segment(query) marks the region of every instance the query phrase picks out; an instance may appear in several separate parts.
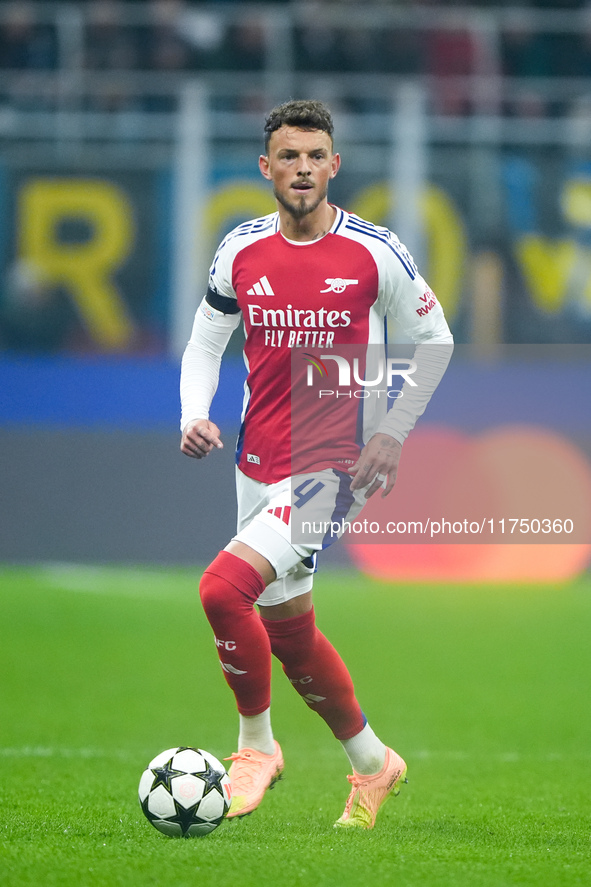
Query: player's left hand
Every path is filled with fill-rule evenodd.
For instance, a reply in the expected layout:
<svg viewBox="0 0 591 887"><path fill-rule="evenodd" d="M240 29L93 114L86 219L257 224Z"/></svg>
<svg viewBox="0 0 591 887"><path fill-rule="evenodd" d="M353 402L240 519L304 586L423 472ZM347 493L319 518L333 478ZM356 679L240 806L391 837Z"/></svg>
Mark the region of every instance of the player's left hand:
<svg viewBox="0 0 591 887"><path fill-rule="evenodd" d="M368 487L364 497L368 499L380 488L384 487L382 497L388 496L395 484L402 446L395 438L383 433L375 433L362 450L359 459L348 471L354 476L351 486L351 491Z"/></svg>

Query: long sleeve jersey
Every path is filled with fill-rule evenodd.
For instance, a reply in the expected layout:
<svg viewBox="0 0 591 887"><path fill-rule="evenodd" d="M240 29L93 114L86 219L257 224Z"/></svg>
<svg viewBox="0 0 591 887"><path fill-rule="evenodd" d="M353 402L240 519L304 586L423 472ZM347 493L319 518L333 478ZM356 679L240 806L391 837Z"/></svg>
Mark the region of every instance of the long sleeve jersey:
<svg viewBox="0 0 591 887"><path fill-rule="evenodd" d="M236 461L243 473L270 484L303 470L326 466L341 467L357 459L361 447L377 429L403 442L426 406L450 359L453 340L438 299L418 272L412 257L392 232L337 208L335 221L326 236L310 242L291 242L280 233L278 212L243 224L229 233L218 248L211 267L207 293L197 311L192 334L183 358L181 377L182 429L191 420L207 418L217 386L221 357L233 331L243 322L245 334L244 357L247 373ZM386 342L386 316L390 315L417 345L414 384L404 386L403 394L377 422L375 404L367 397L337 397L332 405L327 395L294 407L293 392L313 382L310 367L332 371L322 382L324 392L337 384L338 360L329 358L353 346L360 350L362 369L357 364L357 377L367 372L377 348Z"/></svg>

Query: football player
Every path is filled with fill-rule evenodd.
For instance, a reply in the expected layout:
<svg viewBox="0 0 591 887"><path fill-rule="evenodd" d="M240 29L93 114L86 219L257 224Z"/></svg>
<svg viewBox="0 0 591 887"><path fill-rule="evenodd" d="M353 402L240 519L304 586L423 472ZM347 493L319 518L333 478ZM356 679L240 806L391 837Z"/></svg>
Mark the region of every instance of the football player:
<svg viewBox="0 0 591 887"><path fill-rule="evenodd" d="M410 255L394 234L329 203L327 194L330 181L337 175L341 161L333 146L333 124L329 110L319 101L289 101L270 112L265 125L265 152L259 159L260 172L272 185L278 211L238 226L221 243L211 266L207 292L197 312L181 368L182 432L181 451L199 460L222 446L221 431L209 416L222 356L233 330L244 324L247 374L242 422L236 453L238 532L204 572L200 585L201 602L212 628L223 673L235 696L239 719L238 747L230 768L233 795L229 818L247 815L259 805L267 789L280 777L284 764L281 749L273 734L270 713L271 656L276 655L293 687L324 720L343 747L353 770L348 800L337 827L373 828L380 805L406 781L406 762L374 733L360 706L346 664L315 623L312 594L315 555L339 533L303 541L292 538L292 514L302 503L315 508L315 518L353 520L368 498L379 490L387 496L394 486L402 445L446 369L453 341L440 304L419 273ZM342 449L330 456L334 427L324 429L320 418L314 428L320 460L306 465L291 424L292 353L297 348L338 354L339 346L384 344L386 315L390 315L423 352L418 396L396 400L377 428L364 425L365 400L350 398L339 427Z"/></svg>

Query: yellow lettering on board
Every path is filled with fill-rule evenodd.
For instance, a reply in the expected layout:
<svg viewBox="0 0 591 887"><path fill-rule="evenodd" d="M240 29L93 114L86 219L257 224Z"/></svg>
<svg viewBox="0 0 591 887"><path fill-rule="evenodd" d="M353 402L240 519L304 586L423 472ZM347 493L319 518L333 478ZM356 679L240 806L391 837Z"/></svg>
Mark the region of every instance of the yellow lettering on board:
<svg viewBox="0 0 591 887"><path fill-rule="evenodd" d="M553 240L534 233L518 237L515 247L517 257L533 300L538 306L548 312L556 312L560 310L565 300L570 274L576 259L577 245L573 240Z"/></svg>
<svg viewBox="0 0 591 887"><path fill-rule="evenodd" d="M83 323L94 340L106 350L118 350L129 344L133 331L133 324L123 300L112 279L115 271L129 254L133 237L132 210L128 200L119 188L106 181L69 178L29 179L19 194L20 256L35 264L49 283L63 286L71 293ZM80 219L89 225L93 235L84 243L66 243L59 240L59 225L69 219Z"/></svg>
<svg viewBox="0 0 591 887"><path fill-rule="evenodd" d="M429 183L422 194L421 205L425 228L428 253L427 260L427 269L418 269L433 289L445 310L448 319L453 318L461 297L467 251L467 240L462 219L449 197L444 191ZM364 218L377 224L386 224L391 211L389 186L385 183L377 183L361 191L352 202L352 211Z"/></svg>
<svg viewBox="0 0 591 887"><path fill-rule="evenodd" d="M230 227L243 221L273 213L276 209L276 203L267 186L247 181L234 181L216 190L209 198L206 209L206 229L212 253L215 249L218 240L229 232Z"/></svg>

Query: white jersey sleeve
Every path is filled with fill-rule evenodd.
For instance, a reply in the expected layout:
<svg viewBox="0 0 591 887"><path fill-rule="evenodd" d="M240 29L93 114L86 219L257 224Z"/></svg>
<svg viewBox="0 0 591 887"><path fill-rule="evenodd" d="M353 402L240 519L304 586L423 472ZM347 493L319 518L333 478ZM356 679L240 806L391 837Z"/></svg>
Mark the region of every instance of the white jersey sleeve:
<svg viewBox="0 0 591 887"><path fill-rule="evenodd" d="M209 410L218 385L221 360L230 337L239 324L242 316L238 313L226 314L210 305L205 297L196 313L191 336L182 359L180 385L182 414L181 419L181 432L190 421L209 418Z"/></svg>
<svg viewBox="0 0 591 887"><path fill-rule="evenodd" d="M413 359L417 369L411 376L414 386L406 381L402 387L402 396L396 399L393 405L377 428L378 432L389 434L402 444L415 425L419 417L423 414L449 363L453 350L453 343L435 342L417 345Z"/></svg>
<svg viewBox="0 0 591 887"><path fill-rule="evenodd" d="M402 387L402 396L397 399L377 427L377 431L388 434L403 443L425 409L447 368L453 349L453 338L442 309L435 295L418 271L411 255L393 232L351 216L350 229L373 245L371 251L377 266L379 282L376 308L380 316L389 315L416 344L414 359L416 368L412 376L413 385L406 381Z"/></svg>
<svg viewBox="0 0 591 887"><path fill-rule="evenodd" d="M221 360L232 333L240 324L242 317L232 282L232 267L237 252L266 232L275 231L279 217L275 213L239 225L226 236L216 251L209 273L208 290L196 313L192 333L182 360L181 371L181 431L192 420L208 418L212 401L218 385Z"/></svg>
<svg viewBox="0 0 591 887"><path fill-rule="evenodd" d="M453 338L440 304L422 277L417 272L413 279L409 274L398 274L385 293L388 312L404 331L416 344L414 359L417 368L411 377L415 386L406 381L402 387L402 396L397 399L378 427L378 432L387 433L402 444L424 411L445 372L453 353ZM417 308L417 300L425 306Z"/></svg>

